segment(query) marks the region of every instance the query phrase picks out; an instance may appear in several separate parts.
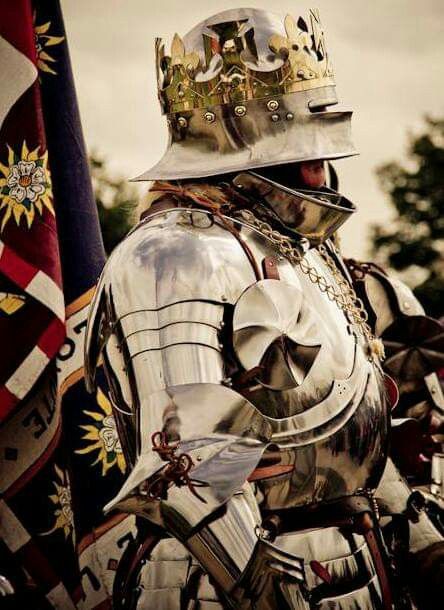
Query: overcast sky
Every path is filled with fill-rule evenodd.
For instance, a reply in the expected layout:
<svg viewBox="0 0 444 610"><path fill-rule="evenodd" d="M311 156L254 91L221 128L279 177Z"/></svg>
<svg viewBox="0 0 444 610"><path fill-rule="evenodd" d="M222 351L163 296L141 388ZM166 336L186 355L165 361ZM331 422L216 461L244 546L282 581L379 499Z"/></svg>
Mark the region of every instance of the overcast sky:
<svg viewBox="0 0 444 610"><path fill-rule="evenodd" d="M349 256L366 256L368 224L374 221L389 222L391 210L379 188L374 172L375 167L386 161L403 158L409 133L420 129L422 115L444 116L444 0L318 0L315 5L319 8L326 36L327 48L332 59L341 106L354 109L353 126L354 140L361 156L336 162L343 192L358 205L358 212L342 230L344 249ZM154 36L169 38L176 32L184 34L203 18L229 8L245 6L294 14L305 13L310 4L286 0L250 0L245 3L229 0L62 0L63 8L85 137L88 147L104 155L113 170L129 179L147 169L159 159L166 145L166 123L161 116L156 94L154 55Z"/></svg>

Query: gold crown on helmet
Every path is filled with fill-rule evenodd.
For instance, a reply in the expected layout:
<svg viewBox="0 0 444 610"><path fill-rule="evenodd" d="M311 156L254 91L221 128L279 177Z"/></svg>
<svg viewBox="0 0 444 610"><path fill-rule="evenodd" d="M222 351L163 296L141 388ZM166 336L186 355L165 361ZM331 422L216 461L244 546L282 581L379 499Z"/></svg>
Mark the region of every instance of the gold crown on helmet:
<svg viewBox="0 0 444 610"><path fill-rule="evenodd" d="M240 102L334 85L333 73L325 47L324 36L317 9L310 9L308 21L300 16L297 21L288 14L284 20L285 35L274 33L267 39L265 48L258 48L254 28L248 18L207 25L203 33L203 57L195 50L187 50L181 36L175 33L171 46L171 56L165 55L165 46L160 38L156 38L156 51L159 99L164 113L172 113L223 104Z"/></svg>

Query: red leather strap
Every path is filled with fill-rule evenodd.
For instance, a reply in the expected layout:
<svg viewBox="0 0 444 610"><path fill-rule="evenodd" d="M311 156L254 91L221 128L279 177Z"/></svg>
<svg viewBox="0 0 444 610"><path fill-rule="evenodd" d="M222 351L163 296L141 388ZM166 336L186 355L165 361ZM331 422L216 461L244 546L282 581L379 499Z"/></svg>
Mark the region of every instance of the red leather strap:
<svg viewBox="0 0 444 610"><path fill-rule="evenodd" d="M393 610L393 606L390 583L388 578L387 569L375 529L373 519L367 512L363 514L355 517L356 530L363 535L365 539L372 558L378 580L380 585L382 598L382 604L383 610Z"/></svg>
<svg viewBox="0 0 444 610"><path fill-rule="evenodd" d="M273 256L269 256L262 259L262 264L263 274L265 279L274 279L279 280L280 278L276 260Z"/></svg>

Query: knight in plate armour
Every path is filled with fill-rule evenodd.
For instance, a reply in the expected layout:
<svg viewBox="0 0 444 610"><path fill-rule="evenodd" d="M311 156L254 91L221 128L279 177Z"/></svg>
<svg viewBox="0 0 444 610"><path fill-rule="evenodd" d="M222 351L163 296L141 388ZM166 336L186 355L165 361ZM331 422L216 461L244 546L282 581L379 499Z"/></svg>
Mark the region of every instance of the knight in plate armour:
<svg viewBox="0 0 444 610"><path fill-rule="evenodd" d="M357 154L350 139L351 111L331 109L337 102L333 73L317 10L293 19L254 9L227 10L201 22L182 38L175 34L170 49L158 38L156 48L159 99L169 127L169 146L160 162L135 180L154 181L140 222L110 256L98 285L88 324L85 359L88 383L92 390L98 361L103 360L128 473L125 485L105 509L136 514L140 538L125 553L115 579L115 609L166 608L312 609L435 608L424 600L440 594L439 572L444 550L442 534L388 456L396 388L392 377L401 376L418 345L406 345L392 296L403 290L375 268L342 259L335 232L355 211L354 204L338 192L329 161ZM442 360L434 348L435 358L416 364L416 378L431 380ZM425 317L410 292L399 300L411 302L413 317ZM437 342L439 327L434 327L428 340ZM385 368L383 336L390 351Z"/></svg>

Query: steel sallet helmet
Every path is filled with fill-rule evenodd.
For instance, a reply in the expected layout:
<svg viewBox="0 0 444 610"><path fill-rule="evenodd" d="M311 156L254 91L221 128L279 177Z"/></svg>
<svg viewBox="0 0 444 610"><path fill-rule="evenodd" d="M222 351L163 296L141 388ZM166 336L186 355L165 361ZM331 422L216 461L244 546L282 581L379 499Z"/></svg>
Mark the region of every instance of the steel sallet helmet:
<svg viewBox="0 0 444 610"><path fill-rule="evenodd" d="M262 10L242 8L224 11L201 22L182 39L177 33L173 39L169 56L161 39L156 39L156 56L159 97L163 113L167 115L169 142L166 152L158 163L134 180L173 179L187 179L306 160L340 158L356 154L350 139L351 111L328 111L328 107L337 103L333 74L317 10L311 8L307 18L282 17Z"/></svg>

